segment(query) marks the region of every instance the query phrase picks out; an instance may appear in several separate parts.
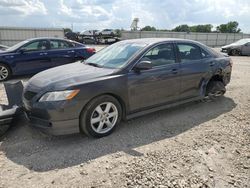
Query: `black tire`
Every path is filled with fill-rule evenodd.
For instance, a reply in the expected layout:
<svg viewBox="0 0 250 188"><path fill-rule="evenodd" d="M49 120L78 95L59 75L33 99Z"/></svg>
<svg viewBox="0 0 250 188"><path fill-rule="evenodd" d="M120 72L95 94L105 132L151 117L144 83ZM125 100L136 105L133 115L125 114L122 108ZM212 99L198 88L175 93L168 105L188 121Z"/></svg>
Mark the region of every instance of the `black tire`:
<svg viewBox="0 0 250 188"><path fill-rule="evenodd" d="M240 55L240 54L239 50L235 49L232 49L230 53L232 56L236 56Z"/></svg>
<svg viewBox="0 0 250 188"><path fill-rule="evenodd" d="M226 93L226 89L224 83L221 81L210 81L207 86L206 92L206 96L207 96L211 99L215 99L219 97L224 95Z"/></svg>
<svg viewBox="0 0 250 188"><path fill-rule="evenodd" d="M0 63L0 82L3 81L4 81L8 80L11 76L11 72L10 68L6 65L2 63ZM3 78L3 75L1 75L1 70L3 67L6 71L7 69L7 77Z"/></svg>
<svg viewBox="0 0 250 188"><path fill-rule="evenodd" d="M81 113L80 118L80 130L81 132L86 134L87 136L99 138L107 136L111 134L115 129L120 122L121 121L122 113L122 109L120 103L113 97L109 95L104 95L93 99L94 100L91 100L83 110ZM118 116L116 122L115 122L113 127L107 132L103 133L99 133L94 130L91 124L91 119L94 113L95 113L95 109L100 105L105 103L112 103L116 108L118 112Z"/></svg>

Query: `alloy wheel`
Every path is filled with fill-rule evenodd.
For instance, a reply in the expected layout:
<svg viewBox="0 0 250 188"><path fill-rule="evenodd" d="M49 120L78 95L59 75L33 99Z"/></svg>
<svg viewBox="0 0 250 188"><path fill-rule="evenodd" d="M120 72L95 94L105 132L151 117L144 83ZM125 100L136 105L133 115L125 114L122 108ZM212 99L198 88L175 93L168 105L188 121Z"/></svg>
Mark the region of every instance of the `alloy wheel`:
<svg viewBox="0 0 250 188"><path fill-rule="evenodd" d="M117 121L118 117L118 110L116 106L111 102L106 102L97 106L94 110L91 116L90 120L91 126L94 131L99 134L103 134L109 132L115 125Z"/></svg>
<svg viewBox="0 0 250 188"><path fill-rule="evenodd" d="M1 81L6 79L8 77L9 73L8 69L4 66L1 66L0 64L0 79Z"/></svg>

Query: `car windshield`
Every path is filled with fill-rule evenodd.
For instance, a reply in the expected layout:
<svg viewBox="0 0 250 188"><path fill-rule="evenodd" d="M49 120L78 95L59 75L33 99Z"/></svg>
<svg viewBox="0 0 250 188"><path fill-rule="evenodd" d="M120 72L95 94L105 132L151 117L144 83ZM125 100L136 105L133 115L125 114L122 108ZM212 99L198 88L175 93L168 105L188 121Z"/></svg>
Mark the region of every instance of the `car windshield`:
<svg viewBox="0 0 250 188"><path fill-rule="evenodd" d="M250 39L242 39L240 40L235 42L235 44L239 45L243 45L249 42L250 42Z"/></svg>
<svg viewBox="0 0 250 188"><path fill-rule="evenodd" d="M19 48L30 41L26 40L24 41L23 41L12 46L5 50L7 51L11 51L15 50Z"/></svg>
<svg viewBox="0 0 250 188"><path fill-rule="evenodd" d="M117 69L123 67L132 56L137 52L143 48L148 44L144 43L133 43L123 42L119 42L105 48L89 58L84 62L87 64L95 65L99 67L112 68Z"/></svg>

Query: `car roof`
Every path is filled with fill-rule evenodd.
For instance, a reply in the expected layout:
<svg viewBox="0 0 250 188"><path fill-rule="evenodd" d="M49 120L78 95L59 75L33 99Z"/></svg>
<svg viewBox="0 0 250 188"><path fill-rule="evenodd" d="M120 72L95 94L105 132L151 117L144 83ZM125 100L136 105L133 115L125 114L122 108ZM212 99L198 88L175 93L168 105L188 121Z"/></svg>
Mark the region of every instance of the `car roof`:
<svg viewBox="0 0 250 188"><path fill-rule="evenodd" d="M124 40L124 42L133 43L133 42L136 43L143 43L151 45L149 44L151 44L163 42L178 42L176 41L183 42L189 42L198 44L202 44L196 41L186 39L172 38L141 38L139 39L134 39Z"/></svg>
<svg viewBox="0 0 250 188"><path fill-rule="evenodd" d="M37 38L31 38L26 40L28 41L39 40L43 39L48 40L62 40L71 41L69 40L64 38L54 37L41 37Z"/></svg>

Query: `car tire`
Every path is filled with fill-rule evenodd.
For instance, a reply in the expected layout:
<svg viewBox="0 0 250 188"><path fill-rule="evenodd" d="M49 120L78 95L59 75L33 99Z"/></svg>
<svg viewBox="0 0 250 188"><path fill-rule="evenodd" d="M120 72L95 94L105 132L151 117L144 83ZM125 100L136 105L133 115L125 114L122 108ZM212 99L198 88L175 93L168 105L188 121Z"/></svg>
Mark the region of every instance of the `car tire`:
<svg viewBox="0 0 250 188"><path fill-rule="evenodd" d="M86 134L87 136L99 138L107 136L111 134L115 129L120 122L121 120L122 113L122 109L120 103L113 97L109 95L105 95L95 98L89 102L87 106L85 107L80 116L80 131Z"/></svg>
<svg viewBox="0 0 250 188"><path fill-rule="evenodd" d="M206 96L207 96L211 99L215 99L222 96L226 93L226 89L224 83L221 81L210 81L207 86L206 92Z"/></svg>
<svg viewBox="0 0 250 188"><path fill-rule="evenodd" d="M7 65L0 63L0 82L3 81L4 81L8 80L11 76L11 71L9 67Z"/></svg>
<svg viewBox="0 0 250 188"><path fill-rule="evenodd" d="M239 50L235 49L232 49L230 53L232 56L236 56L240 55L240 54Z"/></svg>

